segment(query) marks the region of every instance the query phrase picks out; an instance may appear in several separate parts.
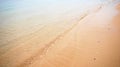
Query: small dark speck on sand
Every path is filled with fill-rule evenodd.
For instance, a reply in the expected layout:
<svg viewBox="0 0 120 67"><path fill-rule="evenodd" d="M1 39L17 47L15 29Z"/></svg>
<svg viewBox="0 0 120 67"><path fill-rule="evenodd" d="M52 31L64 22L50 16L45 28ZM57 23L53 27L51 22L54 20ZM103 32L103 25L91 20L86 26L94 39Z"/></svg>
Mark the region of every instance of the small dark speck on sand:
<svg viewBox="0 0 120 67"><path fill-rule="evenodd" d="M94 62L96 59L97 58L93 58Z"/></svg>
<svg viewBox="0 0 120 67"><path fill-rule="evenodd" d="M108 28L108 30L111 30L111 28Z"/></svg>
<svg viewBox="0 0 120 67"><path fill-rule="evenodd" d="M97 43L101 43L101 41L97 41Z"/></svg>

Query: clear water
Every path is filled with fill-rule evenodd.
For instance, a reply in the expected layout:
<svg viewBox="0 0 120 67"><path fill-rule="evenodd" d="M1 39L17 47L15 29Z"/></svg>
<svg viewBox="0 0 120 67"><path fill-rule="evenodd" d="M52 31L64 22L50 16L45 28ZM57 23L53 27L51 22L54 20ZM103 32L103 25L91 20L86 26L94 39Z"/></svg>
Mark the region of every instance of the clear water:
<svg viewBox="0 0 120 67"><path fill-rule="evenodd" d="M109 0L0 0L0 38L1 36L0 42L6 41L6 40L21 36L22 35L29 34L31 31L35 31L41 28L46 25L51 24L56 24L63 23L60 21L68 22L73 20L70 19L78 18L85 12L90 9L99 5L101 5L105 3L109 2ZM63 27L62 24L61 27Z"/></svg>
<svg viewBox="0 0 120 67"><path fill-rule="evenodd" d="M20 19L24 19L28 17L35 16L33 15L38 15L50 17L55 17L67 12L71 11L75 12L74 11L80 12L79 13L85 10L87 10L87 9L97 5L103 3L103 1L105 2L108 0L0 0L0 23L5 23L5 21L7 21L11 19L12 21L12 19L16 20Z"/></svg>

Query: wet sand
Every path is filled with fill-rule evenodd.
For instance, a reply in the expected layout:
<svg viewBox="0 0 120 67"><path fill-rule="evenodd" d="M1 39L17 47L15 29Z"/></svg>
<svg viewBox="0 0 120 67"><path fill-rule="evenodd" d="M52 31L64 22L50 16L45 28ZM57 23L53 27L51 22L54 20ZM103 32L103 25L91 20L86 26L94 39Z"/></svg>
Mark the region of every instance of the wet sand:
<svg viewBox="0 0 120 67"><path fill-rule="evenodd" d="M50 24L46 26L44 26L39 30L28 35L26 35L8 42L1 47L0 48L0 54L1 52L0 59L0 67L120 67L120 34L120 18L120 5L118 5L114 4L114 5L111 6L111 5L102 6L97 10L94 11L89 14L86 13L80 17L77 21L72 21L68 26L68 23L59 23Z"/></svg>

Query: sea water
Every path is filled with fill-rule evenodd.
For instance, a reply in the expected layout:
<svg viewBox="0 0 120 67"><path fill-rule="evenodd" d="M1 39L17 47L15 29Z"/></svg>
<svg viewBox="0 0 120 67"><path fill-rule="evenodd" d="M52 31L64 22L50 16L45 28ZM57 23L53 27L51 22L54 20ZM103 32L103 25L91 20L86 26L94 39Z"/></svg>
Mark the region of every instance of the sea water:
<svg viewBox="0 0 120 67"><path fill-rule="evenodd" d="M11 40L17 37L19 37L23 35L28 34L32 31L35 31L45 26L45 25L54 24L58 24L66 22L68 22L72 21L71 19L79 18L83 13L87 13L86 12L94 7L102 5L107 3L111 1L109 0L0 0L0 42ZM62 21L63 21L64 19L64 22L59 22Z"/></svg>

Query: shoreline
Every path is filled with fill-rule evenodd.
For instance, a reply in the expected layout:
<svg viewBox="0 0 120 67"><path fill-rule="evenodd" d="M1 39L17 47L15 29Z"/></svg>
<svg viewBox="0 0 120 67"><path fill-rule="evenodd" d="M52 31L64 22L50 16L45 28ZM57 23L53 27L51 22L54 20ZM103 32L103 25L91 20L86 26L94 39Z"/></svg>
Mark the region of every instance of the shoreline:
<svg viewBox="0 0 120 67"><path fill-rule="evenodd" d="M64 25L68 23L62 23L61 21L62 26L57 25L54 25L58 23L56 23L49 25L43 29L42 30L41 32L38 31L34 33L33 34L19 39L11 42L9 46L4 48L3 46L3 51L5 48L5 53L3 52L5 54L0 55L0 66L3 67L120 67L119 61L120 61L120 37L119 33L120 35L120 5L113 7L118 9L119 14L114 13L115 11L112 7L106 6L103 8L100 7L100 10L95 10L95 12L91 13L80 18L81 19L78 23L78 20L74 26L72 27L68 25ZM61 34L61 32L58 33L58 31L63 30L68 30L66 31ZM10 50L6 50L7 48L8 49L11 48ZM66 26L63 28L61 27L64 26ZM57 38L55 37L58 36Z"/></svg>

